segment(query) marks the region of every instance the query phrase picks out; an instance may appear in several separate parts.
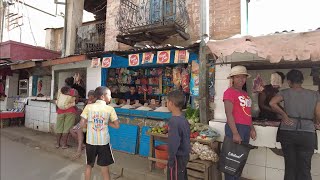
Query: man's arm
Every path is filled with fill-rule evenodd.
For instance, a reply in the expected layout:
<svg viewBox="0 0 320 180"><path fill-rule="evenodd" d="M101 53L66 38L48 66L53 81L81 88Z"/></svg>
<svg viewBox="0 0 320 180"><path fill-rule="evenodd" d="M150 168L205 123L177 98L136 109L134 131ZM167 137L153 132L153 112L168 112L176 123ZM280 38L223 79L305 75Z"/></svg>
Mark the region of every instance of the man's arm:
<svg viewBox="0 0 320 180"><path fill-rule="evenodd" d="M114 120L116 121L110 122L109 121L108 125L113 128L118 129L120 126L119 120Z"/></svg>
<svg viewBox="0 0 320 180"><path fill-rule="evenodd" d="M83 118L81 118L80 125L81 129L85 128L87 123L87 119Z"/></svg>

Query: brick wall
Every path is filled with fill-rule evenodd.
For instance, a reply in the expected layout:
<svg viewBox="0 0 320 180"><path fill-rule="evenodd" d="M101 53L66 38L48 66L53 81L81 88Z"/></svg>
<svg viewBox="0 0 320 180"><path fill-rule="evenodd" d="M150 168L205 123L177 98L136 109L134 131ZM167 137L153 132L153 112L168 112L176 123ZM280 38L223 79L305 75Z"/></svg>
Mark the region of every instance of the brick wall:
<svg viewBox="0 0 320 180"><path fill-rule="evenodd" d="M224 39L232 36L241 33L241 29L240 4L240 0L213 0L213 1L210 6L212 6L210 13L212 18L211 22L212 22L211 26L213 26L211 33L211 36L213 36L213 39Z"/></svg>
<svg viewBox="0 0 320 180"><path fill-rule="evenodd" d="M240 34L241 30L240 7L240 0L210 0L210 33L211 39L223 39L228 38L237 34ZM200 0L187 0L186 3L190 21L189 22L189 26L186 31L190 34L190 39L186 41L177 34L164 41L162 44L172 44L176 45L185 46L195 43L196 41L200 39ZM128 49L131 47L120 43L116 42L116 37L119 31L117 29L115 25L116 17L118 13L120 2L115 0L110 0L107 5L106 28L106 43L105 50L121 50ZM144 43L150 45L155 43L149 42ZM134 0L132 1L137 3L137 2Z"/></svg>

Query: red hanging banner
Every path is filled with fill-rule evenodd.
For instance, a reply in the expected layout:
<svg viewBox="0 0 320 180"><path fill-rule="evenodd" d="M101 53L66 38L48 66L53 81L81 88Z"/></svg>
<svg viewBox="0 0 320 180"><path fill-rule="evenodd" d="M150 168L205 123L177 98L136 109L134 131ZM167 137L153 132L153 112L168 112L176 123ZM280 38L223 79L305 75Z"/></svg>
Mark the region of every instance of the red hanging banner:
<svg viewBox="0 0 320 180"><path fill-rule="evenodd" d="M139 64L139 54L133 54L129 55L129 66L138 66Z"/></svg>
<svg viewBox="0 0 320 180"><path fill-rule="evenodd" d="M107 68L111 67L112 61L112 57L104 57L102 60L102 68Z"/></svg>
<svg viewBox="0 0 320 180"><path fill-rule="evenodd" d="M165 64L170 63L170 50L166 51L158 51L157 56L157 63L160 64Z"/></svg>
<svg viewBox="0 0 320 180"><path fill-rule="evenodd" d="M146 64L153 63L154 54L150 52L145 52L147 53L143 53L142 62L142 64Z"/></svg>
<svg viewBox="0 0 320 180"><path fill-rule="evenodd" d="M189 52L186 50L176 50L175 53L175 58L174 63L188 63L189 59Z"/></svg>

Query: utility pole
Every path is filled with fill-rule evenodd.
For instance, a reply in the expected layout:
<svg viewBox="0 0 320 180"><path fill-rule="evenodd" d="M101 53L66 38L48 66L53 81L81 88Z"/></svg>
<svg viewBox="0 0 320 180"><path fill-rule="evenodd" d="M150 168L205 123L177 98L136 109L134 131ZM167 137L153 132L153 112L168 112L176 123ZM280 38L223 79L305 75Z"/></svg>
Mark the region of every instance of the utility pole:
<svg viewBox="0 0 320 180"><path fill-rule="evenodd" d="M0 0L0 44L3 40L4 26L5 14L6 2L5 4L4 0Z"/></svg>
<svg viewBox="0 0 320 180"><path fill-rule="evenodd" d="M208 88L208 69L207 64L206 49L206 45L209 39L209 0L200 0L200 22L201 34L200 38L201 40L200 44L199 57L200 65L199 94L199 100L200 118L200 122L206 124L208 124L209 119L209 112L208 93L209 95Z"/></svg>

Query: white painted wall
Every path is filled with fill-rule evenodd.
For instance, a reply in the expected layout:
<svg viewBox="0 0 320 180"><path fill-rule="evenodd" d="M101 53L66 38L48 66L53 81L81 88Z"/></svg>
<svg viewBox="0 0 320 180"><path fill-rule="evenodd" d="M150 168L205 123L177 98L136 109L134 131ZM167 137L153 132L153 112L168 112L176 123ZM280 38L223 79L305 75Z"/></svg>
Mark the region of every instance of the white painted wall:
<svg viewBox="0 0 320 180"><path fill-rule="evenodd" d="M91 68L91 63L90 59L85 61L81 61L81 62L65 64L53 66L52 70L53 78L55 75L55 73L59 73L59 81L58 88L61 88L64 84L64 79L68 77L73 76L76 71L77 73L76 69L82 68L86 69L85 82L86 80L86 94L87 94L89 90L93 90L97 87L101 85L101 68ZM54 89L54 83L55 85L54 79L51 86L51 89ZM57 93L52 91L51 94L51 98L53 99L54 95L52 94ZM64 72L59 72L59 71L63 71Z"/></svg>

